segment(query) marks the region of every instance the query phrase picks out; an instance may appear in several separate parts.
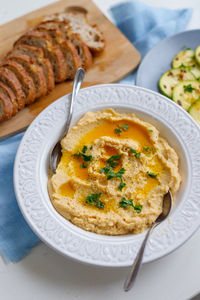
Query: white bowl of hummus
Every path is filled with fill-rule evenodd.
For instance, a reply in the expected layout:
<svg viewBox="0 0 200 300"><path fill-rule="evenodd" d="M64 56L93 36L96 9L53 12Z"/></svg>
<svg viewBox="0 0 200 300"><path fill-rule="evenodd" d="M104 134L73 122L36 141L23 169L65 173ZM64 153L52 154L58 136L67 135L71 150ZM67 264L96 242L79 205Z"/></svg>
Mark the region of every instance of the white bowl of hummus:
<svg viewBox="0 0 200 300"><path fill-rule="evenodd" d="M170 189L174 198L173 208L170 217L154 230L146 250L143 262L149 262L170 253L186 241L197 229L200 223L200 206L198 200L200 172L200 129L190 116L174 103L166 98L156 93L139 87L115 84L95 86L81 90L76 104L72 127L69 133L62 141L62 157L56 172L53 176L49 173L48 161L50 149L58 138L66 119L70 95L61 98L47 108L35 119L26 132L18 150L15 163L14 176L15 191L19 205L26 220L37 235L46 243L60 253L83 262L103 266L130 266L144 237L145 232L155 221L162 209L162 200L165 193Z"/></svg>

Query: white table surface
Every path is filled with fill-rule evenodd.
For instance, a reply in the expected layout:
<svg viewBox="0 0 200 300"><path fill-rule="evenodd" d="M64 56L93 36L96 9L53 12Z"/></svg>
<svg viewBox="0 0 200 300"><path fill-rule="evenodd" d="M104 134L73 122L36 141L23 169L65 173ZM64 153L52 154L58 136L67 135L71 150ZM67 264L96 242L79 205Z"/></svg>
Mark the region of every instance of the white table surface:
<svg viewBox="0 0 200 300"><path fill-rule="evenodd" d="M28 300L80 299L95 300L110 299L121 300L126 299L147 300L185 300L190 298L200 292L200 229L187 243L173 253L157 261L143 265L134 288L128 293L124 293L122 289L123 284L128 268L118 268L114 269L104 268L98 268L80 264L65 258L61 256L42 243L33 249L23 260L16 264L6 264L0 257L0 300L9 300L13 299ZM53 0L35 0L31 1L23 0L0 0L0 25L33 10L53 2ZM187 29L200 28L200 0L170 0L166 1L156 0L142 0L153 6L161 6L170 8L193 7L194 11L192 19ZM110 18L107 8L120 1L116 0L95 0L95 2L104 13Z"/></svg>

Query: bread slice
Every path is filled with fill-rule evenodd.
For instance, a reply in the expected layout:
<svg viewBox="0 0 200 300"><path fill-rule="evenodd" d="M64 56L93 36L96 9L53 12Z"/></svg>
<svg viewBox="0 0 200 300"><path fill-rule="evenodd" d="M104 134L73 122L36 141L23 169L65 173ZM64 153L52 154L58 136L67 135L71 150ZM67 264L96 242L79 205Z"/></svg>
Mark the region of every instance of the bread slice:
<svg viewBox="0 0 200 300"><path fill-rule="evenodd" d="M7 95L3 94L5 93L1 91L1 88L0 90L0 121L6 120L12 117L13 113L13 107L12 103Z"/></svg>
<svg viewBox="0 0 200 300"><path fill-rule="evenodd" d="M25 101L26 97L21 84L16 76L12 71L5 67L1 66L0 69L0 81L4 83L10 87L14 93L15 94L18 106L18 109L21 110L25 105Z"/></svg>
<svg viewBox="0 0 200 300"><path fill-rule="evenodd" d="M18 111L18 106L16 97L11 88L7 85L0 81L0 90L7 96L8 96L13 106L13 110L12 115L13 117Z"/></svg>
<svg viewBox="0 0 200 300"><path fill-rule="evenodd" d="M38 27L38 28L54 30L52 29L60 29L62 32L63 36L63 40L65 40L67 39L71 41L73 45L76 49L80 57L82 66L84 69L88 69L92 64L92 55L89 49L86 45L81 38L79 34L77 34L73 33L70 27L68 22L64 21L58 21L53 20L49 21L45 21L41 23Z"/></svg>
<svg viewBox="0 0 200 300"><path fill-rule="evenodd" d="M42 49L44 53L45 58L49 59L53 68L54 74L55 82L61 82L65 80L67 76L67 67L65 62L65 58L59 46L60 45L53 45L53 42L51 37L47 34L46 33L35 30L31 30L26 33L16 41L14 45L25 44L32 46L38 47Z"/></svg>
<svg viewBox="0 0 200 300"><path fill-rule="evenodd" d="M39 65L43 68L43 71L46 79L48 92L52 90L54 88L55 84L53 69L51 64L49 60L44 58L44 54L42 49L37 47L26 45L21 44L17 46L12 50L13 55L14 54L25 54L34 57Z"/></svg>
<svg viewBox="0 0 200 300"><path fill-rule="evenodd" d="M82 66L80 56L79 56L77 51L73 44L68 40L66 39L65 41L65 36L63 32L59 28L53 27L50 26L46 24L42 24L42 25L37 27L37 30L46 33L50 35L52 39L54 44L58 44L59 45L66 60L67 71L67 75L66 79L73 79L76 71L77 69L78 68Z"/></svg>
<svg viewBox="0 0 200 300"><path fill-rule="evenodd" d="M98 53L102 51L103 50L105 46L105 42L104 37L102 33L96 25L90 25L88 22L86 15L80 12L77 12L73 11L71 12L62 13L58 14L55 14L51 16L44 19L44 21L53 20L64 21L68 22L73 33L78 33L82 39L91 51Z"/></svg>
<svg viewBox="0 0 200 300"><path fill-rule="evenodd" d="M36 95L36 90L32 77L30 77L29 73L27 73L23 66L15 61L7 59L3 61L2 65L14 72L21 84L24 92L26 96L26 104L29 104L35 101Z"/></svg>
<svg viewBox="0 0 200 300"><path fill-rule="evenodd" d="M38 98L47 94L47 85L45 76L43 70L37 63L35 58L24 54L13 54L11 53L8 57L9 60L13 60L22 65L25 69L32 79L34 83L35 89L35 98Z"/></svg>
<svg viewBox="0 0 200 300"><path fill-rule="evenodd" d="M92 55L89 49L83 41L79 34L74 33L73 34L71 30L68 30L67 36L77 50L78 54L80 57L83 68L86 70L90 68L92 64Z"/></svg>
<svg viewBox="0 0 200 300"><path fill-rule="evenodd" d="M57 26L49 26L48 24L42 23L40 24L35 28L40 32L42 32L51 36L53 44L55 45L56 44L60 44L64 39L64 35L62 31L63 30L60 30L59 26L55 27Z"/></svg>
<svg viewBox="0 0 200 300"><path fill-rule="evenodd" d="M67 79L73 79L75 75L77 69L81 67L82 67L81 60L79 56L77 51L71 42L72 41L66 40L64 41L63 41L61 45L60 45L63 52L65 56L67 67Z"/></svg>

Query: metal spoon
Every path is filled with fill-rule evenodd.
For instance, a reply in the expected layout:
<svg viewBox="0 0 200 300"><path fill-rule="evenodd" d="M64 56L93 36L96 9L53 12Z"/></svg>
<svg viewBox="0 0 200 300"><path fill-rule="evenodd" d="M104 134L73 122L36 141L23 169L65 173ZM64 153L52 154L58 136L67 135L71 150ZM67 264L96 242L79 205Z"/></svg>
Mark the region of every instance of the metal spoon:
<svg viewBox="0 0 200 300"><path fill-rule="evenodd" d="M153 226L149 228L149 229L146 234L145 238L135 259L130 271L130 272L127 277L124 284L124 291L129 291L132 287L135 281L142 262L142 260L145 248L146 245L151 232L152 232L153 229L163 221L166 219L170 212L172 204L172 196L170 191L169 190L165 196L164 195L163 201L163 205L162 212L158 217L155 222Z"/></svg>
<svg viewBox="0 0 200 300"><path fill-rule="evenodd" d="M79 68L76 73L74 80L72 93L71 97L70 108L68 112L68 114L66 124L64 127L64 131L62 132L60 137L57 143L55 144L50 153L50 168L53 173L57 172L56 171L57 166L60 160L62 154L61 149L61 145L60 143L63 137L68 133L71 123L73 112L75 100L80 88L84 78L85 73L84 69L80 68Z"/></svg>

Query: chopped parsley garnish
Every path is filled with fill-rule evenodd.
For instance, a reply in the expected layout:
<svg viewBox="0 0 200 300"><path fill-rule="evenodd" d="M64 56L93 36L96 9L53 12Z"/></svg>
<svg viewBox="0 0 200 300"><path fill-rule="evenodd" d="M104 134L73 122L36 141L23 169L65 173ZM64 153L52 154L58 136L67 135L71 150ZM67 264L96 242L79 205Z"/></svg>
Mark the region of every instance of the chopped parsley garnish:
<svg viewBox="0 0 200 300"><path fill-rule="evenodd" d="M83 160L86 161L91 161L92 159L92 155L90 155L82 154Z"/></svg>
<svg viewBox="0 0 200 300"><path fill-rule="evenodd" d="M131 205L133 208L133 199L128 200L124 197L122 197L120 203L119 202L120 206L120 207L129 208Z"/></svg>
<svg viewBox="0 0 200 300"><path fill-rule="evenodd" d="M87 203L96 207L102 209L104 208L104 204L102 203L100 199L101 193L95 194L91 193L93 194L89 194L86 198L86 203Z"/></svg>
<svg viewBox="0 0 200 300"><path fill-rule="evenodd" d="M87 146L84 145L82 149L82 153L85 153L87 150Z"/></svg>
<svg viewBox="0 0 200 300"><path fill-rule="evenodd" d="M128 208L133 207L136 212L139 213L140 213L142 209L142 205L134 205L133 203L133 199L128 200L124 197L122 197L120 203L119 202L120 206L120 207L124 208Z"/></svg>
<svg viewBox="0 0 200 300"><path fill-rule="evenodd" d="M116 132L119 136L122 132L122 129L120 128L115 128L114 132L115 130L115 134Z"/></svg>
<svg viewBox="0 0 200 300"><path fill-rule="evenodd" d="M146 174L152 178L156 178L157 176L158 175L153 172L151 172L147 171Z"/></svg>
<svg viewBox="0 0 200 300"><path fill-rule="evenodd" d="M108 180L113 179L115 176L115 174L112 170L111 168L108 173L106 174L108 174L107 179Z"/></svg>
<svg viewBox="0 0 200 300"><path fill-rule="evenodd" d="M120 155L114 155L109 158L106 162L106 167L100 169L100 173L108 175L107 176L107 180L109 180L115 178L120 178L120 185L118 187L119 190L122 191L123 187L127 184L123 182L123 180L122 175L124 174L126 170L123 168L121 168L117 173L113 172L113 170L119 163L115 161L117 161L121 158L122 154L118 154Z"/></svg>
<svg viewBox="0 0 200 300"><path fill-rule="evenodd" d="M109 170L107 178L107 180L109 180L113 178L120 178L121 180L120 188L118 187L121 191L122 189L126 184L124 184L122 177L122 176L125 172L126 170L123 168L122 168L117 172L115 173L111 170Z"/></svg>
<svg viewBox="0 0 200 300"><path fill-rule="evenodd" d="M118 172L115 173L115 175L117 178L121 178L121 177L125 172L126 171L125 168L121 168Z"/></svg>
<svg viewBox="0 0 200 300"><path fill-rule="evenodd" d="M122 124L124 125L117 125L117 129L116 127L114 131L116 132L114 133L117 133L119 135L123 132L121 131L125 131L129 129L129 126L126 124Z"/></svg>
<svg viewBox="0 0 200 300"><path fill-rule="evenodd" d="M91 145L90 148L91 151L93 149L93 145Z"/></svg>
<svg viewBox="0 0 200 300"><path fill-rule="evenodd" d="M88 162L92 160L92 155L86 155L87 148L88 147L84 145L81 151L79 151L73 154L73 157L77 157L81 158L86 162ZM86 168L87 166L87 165L83 163L81 166L81 168Z"/></svg>
<svg viewBox="0 0 200 300"><path fill-rule="evenodd" d="M118 154L120 155L114 155L109 158L106 162L107 166L112 167L112 168L116 167L119 163L115 162L119 160L120 160L120 159L122 155L123 154Z"/></svg>
<svg viewBox="0 0 200 300"><path fill-rule="evenodd" d="M87 150L87 146L83 146L82 150L80 151L82 152L79 151L73 154L74 157L82 157L84 161L91 161L92 159L92 155L87 155L85 154Z"/></svg>
<svg viewBox="0 0 200 300"><path fill-rule="evenodd" d="M126 124L125 124L121 126L123 129L125 131L129 129L129 126Z"/></svg>
<svg viewBox="0 0 200 300"><path fill-rule="evenodd" d="M189 85L184 86L184 91L191 92L194 90L196 90L190 85L192 84L187 84Z"/></svg>
<svg viewBox="0 0 200 300"><path fill-rule="evenodd" d="M111 168L109 167L105 167L101 169L100 168L100 173L103 173L108 174L110 172Z"/></svg>
<svg viewBox="0 0 200 300"><path fill-rule="evenodd" d="M143 150L147 152L151 151L150 150L150 147L143 147Z"/></svg>
<svg viewBox="0 0 200 300"><path fill-rule="evenodd" d="M148 132L153 132L153 130L152 129L148 129Z"/></svg>
<svg viewBox="0 0 200 300"><path fill-rule="evenodd" d="M130 152L134 153L135 157L138 158L140 157L141 153L139 152L135 152L137 151L132 148L130 148Z"/></svg>
<svg viewBox="0 0 200 300"><path fill-rule="evenodd" d="M186 67L183 63L178 67L181 68L186 68Z"/></svg>
<svg viewBox="0 0 200 300"><path fill-rule="evenodd" d="M135 204L134 209L137 213L140 213L142 210L142 205L136 205Z"/></svg>
<svg viewBox="0 0 200 300"><path fill-rule="evenodd" d="M82 163L81 166L81 168L87 168L88 164Z"/></svg>
<svg viewBox="0 0 200 300"><path fill-rule="evenodd" d="M121 177L121 181L119 186L118 187L118 188L121 192L122 190L126 185L125 181L124 183L122 178Z"/></svg>
<svg viewBox="0 0 200 300"><path fill-rule="evenodd" d="M126 183L124 183L122 176L125 172L126 170L123 168L121 168L118 172L114 173L112 168L109 168L105 167L105 168L100 170L101 173L104 173L108 175L107 177L107 181L108 180L115 178L120 178L120 182L121 181L119 186L118 187L118 188L121 192L124 186L125 188Z"/></svg>

